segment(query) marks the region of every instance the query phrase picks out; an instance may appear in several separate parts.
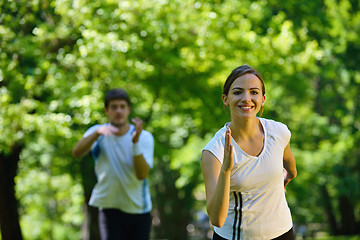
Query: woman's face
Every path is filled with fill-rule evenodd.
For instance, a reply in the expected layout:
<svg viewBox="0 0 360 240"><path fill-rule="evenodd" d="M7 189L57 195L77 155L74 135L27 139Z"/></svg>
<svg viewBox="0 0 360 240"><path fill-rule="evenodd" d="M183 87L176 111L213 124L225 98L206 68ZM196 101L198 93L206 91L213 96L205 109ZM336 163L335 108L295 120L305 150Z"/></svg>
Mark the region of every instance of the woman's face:
<svg viewBox="0 0 360 240"><path fill-rule="evenodd" d="M232 84L229 91L228 95L223 94L223 101L225 106L229 106L232 118L237 117L243 118L256 117L257 113L259 112L265 101L265 97L262 93L262 85L260 79L253 74L247 73L237 78Z"/></svg>

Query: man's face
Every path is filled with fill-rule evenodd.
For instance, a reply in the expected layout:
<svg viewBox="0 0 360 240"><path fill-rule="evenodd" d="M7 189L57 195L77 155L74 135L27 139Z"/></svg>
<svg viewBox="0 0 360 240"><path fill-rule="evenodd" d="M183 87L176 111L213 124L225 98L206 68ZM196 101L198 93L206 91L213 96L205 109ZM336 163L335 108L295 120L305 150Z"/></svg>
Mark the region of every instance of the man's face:
<svg viewBox="0 0 360 240"><path fill-rule="evenodd" d="M106 109L105 107L105 112L108 117L111 124L117 127L120 127L128 123L128 119L131 109L127 102L127 101L120 99L110 100L108 107Z"/></svg>

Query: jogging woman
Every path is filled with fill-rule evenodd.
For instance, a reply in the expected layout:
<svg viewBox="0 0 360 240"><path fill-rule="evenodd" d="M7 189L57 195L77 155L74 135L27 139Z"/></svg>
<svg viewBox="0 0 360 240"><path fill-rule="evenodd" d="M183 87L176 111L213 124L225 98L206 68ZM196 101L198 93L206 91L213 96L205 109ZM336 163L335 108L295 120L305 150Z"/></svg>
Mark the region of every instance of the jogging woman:
<svg viewBox="0 0 360 240"><path fill-rule="evenodd" d="M291 215L285 196L285 187L297 174L294 156L290 148L290 140L291 134L286 125L276 121L257 117L257 113L261 116L265 100L265 86L262 78L256 70L247 65L243 65L233 70L224 84L222 98L224 105L230 109L231 121L221 128L204 148L201 161L206 191L207 209L210 220L214 227L213 239L248 239L253 240L286 239L294 239L292 227L293 227Z"/></svg>

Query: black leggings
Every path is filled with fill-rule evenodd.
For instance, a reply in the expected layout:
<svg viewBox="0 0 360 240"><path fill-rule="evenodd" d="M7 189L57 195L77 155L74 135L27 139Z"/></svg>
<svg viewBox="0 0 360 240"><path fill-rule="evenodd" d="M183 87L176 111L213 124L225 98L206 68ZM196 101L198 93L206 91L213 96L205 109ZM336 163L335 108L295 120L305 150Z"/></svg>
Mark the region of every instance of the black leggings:
<svg viewBox="0 0 360 240"><path fill-rule="evenodd" d="M112 239L121 240L147 240L149 239L151 223L151 218L150 213L140 214L131 214L125 213L117 209L103 209L99 211L99 224L101 239L104 240L114 240Z"/></svg>
<svg viewBox="0 0 360 240"><path fill-rule="evenodd" d="M294 240L293 228L292 227L289 231L278 237L271 240ZM214 232L212 240L228 240L220 236Z"/></svg>

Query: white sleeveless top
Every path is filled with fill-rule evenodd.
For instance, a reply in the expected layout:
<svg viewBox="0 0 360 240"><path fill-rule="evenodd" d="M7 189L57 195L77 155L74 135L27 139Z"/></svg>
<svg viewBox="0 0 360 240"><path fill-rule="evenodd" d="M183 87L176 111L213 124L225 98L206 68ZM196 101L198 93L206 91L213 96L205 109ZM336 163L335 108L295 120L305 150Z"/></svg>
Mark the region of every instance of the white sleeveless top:
<svg viewBox="0 0 360 240"><path fill-rule="evenodd" d="M275 238L285 233L291 229L292 225L291 213L286 201L284 189L283 170L283 158L284 150L290 140L291 134L287 126L279 122L262 118L259 118L264 130L264 145L262 151L257 157L249 155L240 148L233 139L234 166L231 172L230 183L230 196L228 214L225 223L221 228L215 227L214 229L217 234L227 239L236 239L267 240ZM210 151L219 161L222 165L224 154L226 125L220 129L205 147L204 150Z"/></svg>

